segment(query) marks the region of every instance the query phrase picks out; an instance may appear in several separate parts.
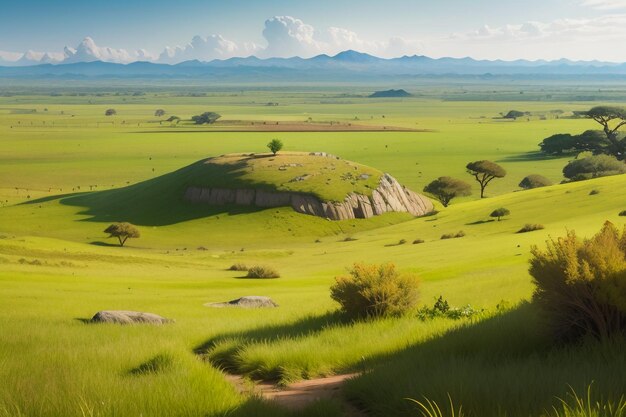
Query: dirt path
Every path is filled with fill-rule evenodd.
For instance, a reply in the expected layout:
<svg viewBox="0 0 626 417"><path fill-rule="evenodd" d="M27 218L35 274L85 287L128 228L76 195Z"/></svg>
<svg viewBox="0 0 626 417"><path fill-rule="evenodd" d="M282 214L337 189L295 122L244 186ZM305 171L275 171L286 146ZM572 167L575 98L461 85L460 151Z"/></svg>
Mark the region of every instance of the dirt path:
<svg viewBox="0 0 626 417"><path fill-rule="evenodd" d="M347 402L341 396L340 388L345 381L358 375L354 373L352 374L345 374L322 378L307 380L291 384L285 387L281 387L268 383L251 384L242 377L238 375L227 375L227 379L242 393L247 394L255 394L260 395L265 399L272 401L282 406L291 410L300 410L320 399L337 399L342 405L345 411L344 415L348 417L364 417L365 414Z"/></svg>

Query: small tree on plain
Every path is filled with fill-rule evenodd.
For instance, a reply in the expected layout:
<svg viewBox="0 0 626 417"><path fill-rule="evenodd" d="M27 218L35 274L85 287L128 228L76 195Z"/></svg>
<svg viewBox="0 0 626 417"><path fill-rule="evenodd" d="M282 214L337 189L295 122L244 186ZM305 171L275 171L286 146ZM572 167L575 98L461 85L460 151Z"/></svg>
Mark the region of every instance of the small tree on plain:
<svg viewBox="0 0 626 417"><path fill-rule="evenodd" d="M491 181L496 178L502 178L506 175L506 171L501 166L494 162L486 160L481 160L468 163L466 167L468 173L473 176L479 184L481 189L480 197L484 199L484 190Z"/></svg>
<svg viewBox="0 0 626 417"><path fill-rule="evenodd" d="M133 225L129 223L125 222L118 223L112 224L105 229L104 232L109 234L109 238L117 237L119 241L120 246L123 247L128 238L139 238L140 234L139 230Z"/></svg>
<svg viewBox="0 0 626 417"><path fill-rule="evenodd" d="M504 208L498 208L491 213L490 216L491 217L497 218L498 221L500 221L502 217L510 215L510 211L508 209Z"/></svg>
<svg viewBox="0 0 626 417"><path fill-rule="evenodd" d="M166 114L165 110L161 109L157 109L154 114L157 117L162 117Z"/></svg>
<svg viewBox="0 0 626 417"><path fill-rule="evenodd" d="M444 207L447 207L452 199L456 197L471 195L471 186L464 181L448 177L440 177L428 184L424 189L424 191L432 195L439 200Z"/></svg>
<svg viewBox="0 0 626 417"><path fill-rule="evenodd" d="M621 107L609 106L597 106L592 108L589 111L582 113L587 117L595 121L601 125L608 141L610 142L608 149L608 153L621 160L625 159L626 144L626 140L619 140L618 131L622 126L626 125L626 109Z"/></svg>
<svg viewBox="0 0 626 417"><path fill-rule="evenodd" d="M105 110L105 116L113 116L117 114L116 110L112 108Z"/></svg>
<svg viewBox="0 0 626 417"><path fill-rule="evenodd" d="M283 148L283 144L281 140L277 139L272 139L267 145L267 146L271 152L275 155Z"/></svg>

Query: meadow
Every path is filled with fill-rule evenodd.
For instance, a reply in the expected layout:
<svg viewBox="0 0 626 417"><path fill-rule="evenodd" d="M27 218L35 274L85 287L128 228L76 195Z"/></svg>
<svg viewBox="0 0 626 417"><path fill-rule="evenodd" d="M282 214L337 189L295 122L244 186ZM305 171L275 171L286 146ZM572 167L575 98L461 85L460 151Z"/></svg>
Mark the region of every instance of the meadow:
<svg viewBox="0 0 626 417"><path fill-rule="evenodd" d="M407 398L429 398L443 404L450 398L472 416L549 416L571 389L582 395L591 383L593 400L616 401L626 390L624 344L556 346L542 329L541 320L530 300L533 288L528 271L529 248L573 229L583 236L595 233L607 219L623 227L625 175L561 185L561 169L574 156L546 157L539 153L538 142L555 133L577 133L597 127L593 121L567 116L596 105L597 86L582 94L576 87L558 87L545 100L544 86L491 87L467 92L471 99L424 87L424 94L404 99L368 99L369 87L216 89L196 97L177 92L146 88L146 94L95 93L39 95L22 93L0 96L0 382L0 416L208 416L343 415L342 401L323 401L295 414L258 398L242 395L224 378L224 371L281 383L347 372L365 372L345 385L342 397L370 416L416 416L421 414ZM431 180L446 174L472 182L464 167L472 160L489 159L503 165L508 174L489 185L486 199L480 199L476 182L471 196L454 200L449 208L436 203L437 214L419 219L400 213L336 222L296 213L290 208L260 210L195 206L183 201L175 185L176 171L205 158L231 153L267 152L265 146L273 137L283 140L286 151L327 152L390 174L417 193ZM355 262L390 262L421 277L420 305L432 305L440 295L457 307L468 305L481 312L470 319L420 320L415 314L370 322L345 320L328 294L331 283ZM86 325L85 321L103 308L153 312L177 320L165 326ZM377 131L223 131L232 126L253 122L265 126L274 123L359 124ZM203 304L230 300L247 295L271 296L281 307L259 310L208 308ZM142 234L121 249L102 231L113 221L132 221ZM276 280L252 280L228 268L237 262L274 266L282 275ZM528 174L542 174L558 185L522 192L517 183ZM223 116L215 126L196 126L184 121L205 111L215 111ZM512 214L500 222L489 219L489 213L497 207L507 207ZM527 117L507 121L499 115L513 109L532 113ZM526 223L541 223L546 229L524 234L515 233ZM151 372L134 372L156 357L161 365ZM463 230L464 238L441 240L441 235ZM173 114L184 120L178 124L164 121ZM154 117L155 109L165 109L165 117ZM116 108L116 116L104 116L108 108Z"/></svg>

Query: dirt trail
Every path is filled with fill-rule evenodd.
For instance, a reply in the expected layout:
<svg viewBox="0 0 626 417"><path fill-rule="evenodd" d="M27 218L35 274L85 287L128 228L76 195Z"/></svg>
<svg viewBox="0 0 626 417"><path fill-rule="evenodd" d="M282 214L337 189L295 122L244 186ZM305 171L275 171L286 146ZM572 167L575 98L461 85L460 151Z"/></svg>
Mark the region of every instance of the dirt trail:
<svg viewBox="0 0 626 417"><path fill-rule="evenodd" d="M365 417L364 413L345 401L341 396L340 386L348 379L358 376L358 373L352 373L302 381L291 384L285 387L281 387L268 383L263 383L251 384L238 375L227 375L226 377L241 393L248 394L256 394L261 396L265 399L272 401L282 406L291 410L300 410L320 399L337 399L342 405L345 411L344 415L348 417Z"/></svg>

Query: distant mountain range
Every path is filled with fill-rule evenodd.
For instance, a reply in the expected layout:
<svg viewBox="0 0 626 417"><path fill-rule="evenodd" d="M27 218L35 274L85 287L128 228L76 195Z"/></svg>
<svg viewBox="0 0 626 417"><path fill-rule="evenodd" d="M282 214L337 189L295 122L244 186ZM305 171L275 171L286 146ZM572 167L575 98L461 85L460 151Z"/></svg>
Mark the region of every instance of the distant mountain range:
<svg viewBox="0 0 626 417"><path fill-rule="evenodd" d="M185 79L200 79L230 81L354 81L398 77L457 75L470 76L499 76L503 75L548 77L569 76L626 76L626 63L612 63L596 61L572 61L564 59L553 61L527 61L477 60L470 58L433 58L415 55L389 59L380 58L364 53L348 50L334 56L320 55L306 59L297 57L261 59L253 56L206 62L188 61L173 65L138 61L128 64L121 64L99 61L53 64L49 63L29 66L0 66L0 78L38 79L42 78L65 79L114 78Z"/></svg>

